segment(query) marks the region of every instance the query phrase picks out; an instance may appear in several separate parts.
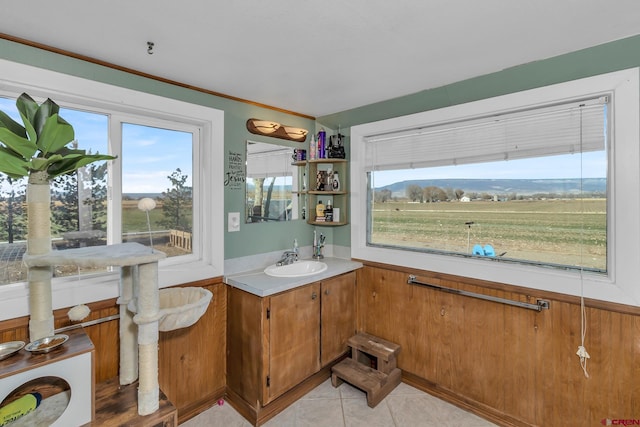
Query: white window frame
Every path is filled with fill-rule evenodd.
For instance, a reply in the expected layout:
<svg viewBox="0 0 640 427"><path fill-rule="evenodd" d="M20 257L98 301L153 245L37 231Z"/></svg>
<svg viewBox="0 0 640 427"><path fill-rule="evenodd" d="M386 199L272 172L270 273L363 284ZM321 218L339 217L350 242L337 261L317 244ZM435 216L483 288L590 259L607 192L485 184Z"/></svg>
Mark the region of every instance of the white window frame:
<svg viewBox="0 0 640 427"><path fill-rule="evenodd" d="M109 136L110 152L122 152L123 148L122 133L122 124L130 124L178 131L193 134L192 144L193 162L193 170L191 176L193 190L192 197L193 224L191 232L193 237L192 242L192 254L169 257L161 261L160 265L165 267L174 264L182 264L186 262L197 262L202 246L200 240L203 235L200 230L203 222L199 220L201 188L200 179L202 168L199 164L200 158L194 153L200 153L202 149L200 138L200 127L194 124L179 123L174 120L135 116L129 114L109 113L110 117L109 122ZM108 199L108 240L109 244L122 241L122 197L110 197ZM109 194L112 195L112 188L122 188L122 162L110 162L109 177Z"/></svg>
<svg viewBox="0 0 640 427"><path fill-rule="evenodd" d="M224 208L221 202L224 198L223 178L224 160L224 111L137 91L0 59L0 93L6 96L17 97L25 91L35 98L51 98L65 108L88 108L124 116L128 115L188 124L199 129L201 142L195 155L199 157L199 167L193 171L199 181L199 190L194 189L194 231L198 230L199 238L193 250L196 257L182 257L182 262L168 258L159 265L159 280L161 288L223 275L224 257ZM113 273L81 278L69 277L55 279L52 288L53 308L56 309L118 297L118 273ZM29 315L27 282L0 285L0 320Z"/></svg>
<svg viewBox="0 0 640 427"><path fill-rule="evenodd" d="M631 305L640 306L640 201L640 129L639 68L629 69L473 102L351 127L351 213L351 256L358 259L462 276L560 293ZM470 119L503 112L594 96L599 94L611 96L610 127L611 148L609 158L607 229L608 241L608 271L607 276L576 271L568 271L524 265L492 262L475 259L465 259L446 255L367 246L367 179L365 169L365 138L378 134L406 130L420 126L431 126L452 121Z"/></svg>

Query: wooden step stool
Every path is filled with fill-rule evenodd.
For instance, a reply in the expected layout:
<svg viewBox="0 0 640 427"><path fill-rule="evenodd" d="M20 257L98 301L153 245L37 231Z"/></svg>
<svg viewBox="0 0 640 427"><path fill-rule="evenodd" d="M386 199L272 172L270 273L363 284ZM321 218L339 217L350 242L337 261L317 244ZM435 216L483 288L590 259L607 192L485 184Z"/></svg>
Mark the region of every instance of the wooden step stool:
<svg viewBox="0 0 640 427"><path fill-rule="evenodd" d="M347 358L332 367L332 385L337 388L344 381L366 392L368 406L373 408L389 394L401 381L401 371L397 366L396 358L400 351L400 346L377 337L364 333L359 333L348 339L347 344L351 349L351 358Z"/></svg>

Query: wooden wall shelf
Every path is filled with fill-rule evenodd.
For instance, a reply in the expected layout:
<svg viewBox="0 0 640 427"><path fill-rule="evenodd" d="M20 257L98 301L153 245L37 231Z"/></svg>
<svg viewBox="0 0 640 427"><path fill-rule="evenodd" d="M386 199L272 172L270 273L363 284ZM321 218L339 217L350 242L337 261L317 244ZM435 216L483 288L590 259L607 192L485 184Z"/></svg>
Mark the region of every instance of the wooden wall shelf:
<svg viewBox="0 0 640 427"><path fill-rule="evenodd" d="M308 224L316 226L342 226L349 223L348 208L348 199L349 191L347 190L348 160L337 158L324 158L322 159L316 159L292 162L292 165L298 167L298 180L301 184L302 190L293 191L293 194L304 197L304 201L306 220ZM326 171L330 169L337 172L340 179L340 189L335 191L331 190L318 190L316 178L319 171ZM316 221L316 214L315 207L319 200L322 200L326 206L327 200L332 200L335 215L335 208L338 208L340 213L340 220L328 222L322 221Z"/></svg>

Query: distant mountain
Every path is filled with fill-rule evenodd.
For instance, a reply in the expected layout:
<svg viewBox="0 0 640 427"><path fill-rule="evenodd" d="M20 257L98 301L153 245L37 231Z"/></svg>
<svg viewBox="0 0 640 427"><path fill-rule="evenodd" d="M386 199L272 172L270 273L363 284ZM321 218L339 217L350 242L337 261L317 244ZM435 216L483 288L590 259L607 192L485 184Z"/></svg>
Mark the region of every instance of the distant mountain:
<svg viewBox="0 0 640 427"><path fill-rule="evenodd" d="M126 199L134 200L138 200L142 198L153 198L151 199L163 198L162 193L123 193L123 198Z"/></svg>
<svg viewBox="0 0 640 427"><path fill-rule="evenodd" d="M466 193L511 194L515 193L519 195L548 194L578 194L582 191L586 193L600 192L606 193L606 178L592 178L582 179L577 178L573 179L439 179L407 180L376 188L376 191L383 190L390 190L394 196L404 196L408 185L417 185L423 188L431 186L442 188L461 189Z"/></svg>

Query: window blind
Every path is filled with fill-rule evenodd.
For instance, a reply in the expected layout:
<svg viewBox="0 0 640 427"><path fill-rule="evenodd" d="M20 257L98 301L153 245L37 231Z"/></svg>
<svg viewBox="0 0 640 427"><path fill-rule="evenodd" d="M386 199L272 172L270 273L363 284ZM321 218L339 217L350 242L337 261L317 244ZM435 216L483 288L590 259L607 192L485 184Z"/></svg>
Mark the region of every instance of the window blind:
<svg viewBox="0 0 640 427"><path fill-rule="evenodd" d="M605 146L605 136L607 97L600 97L566 104L549 106L461 121L420 127L389 133L365 137L365 171L405 169L476 163L603 150Z"/></svg>
<svg viewBox="0 0 640 427"><path fill-rule="evenodd" d="M284 176L291 176L292 174L290 165L292 161L292 152L291 148L263 143L247 143L246 176L250 178L260 178Z"/></svg>

